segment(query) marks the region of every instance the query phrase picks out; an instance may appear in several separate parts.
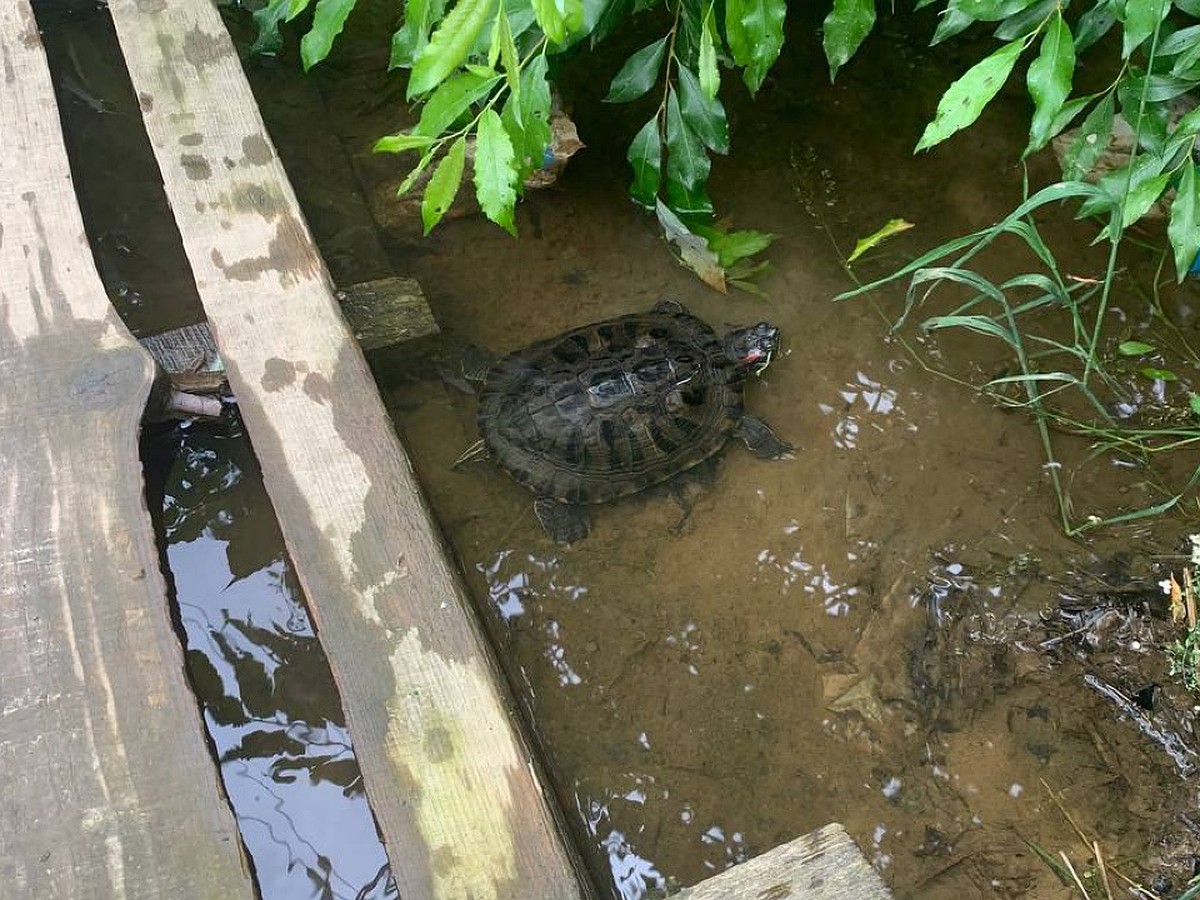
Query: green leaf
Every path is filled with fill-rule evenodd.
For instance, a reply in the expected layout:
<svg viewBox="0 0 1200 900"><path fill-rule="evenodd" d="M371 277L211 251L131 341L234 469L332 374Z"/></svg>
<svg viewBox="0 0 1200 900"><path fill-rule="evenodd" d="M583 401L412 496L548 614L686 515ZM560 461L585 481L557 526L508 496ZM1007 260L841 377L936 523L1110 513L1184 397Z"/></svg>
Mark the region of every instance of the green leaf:
<svg viewBox="0 0 1200 900"><path fill-rule="evenodd" d="M466 141L464 136L456 140L447 154L438 165L426 188L422 201L421 208L424 231L426 235L435 227L452 205L460 187L464 170Z"/></svg>
<svg viewBox="0 0 1200 900"><path fill-rule="evenodd" d="M1062 166L1064 177L1070 180L1080 180L1092 169L1109 144L1112 129L1114 112L1114 102L1112 94L1106 94L1084 120L1078 135L1063 157Z"/></svg>
<svg viewBox="0 0 1200 900"><path fill-rule="evenodd" d="M396 193L397 198L402 198L411 190L413 186L434 158L436 148L431 147L425 151L416 168L415 166L397 188Z"/></svg>
<svg viewBox="0 0 1200 900"><path fill-rule="evenodd" d="M661 160L662 152L657 115L644 124L632 141L626 156L633 169L634 178L629 190L634 200L647 208L654 208L658 191L661 183Z"/></svg>
<svg viewBox="0 0 1200 900"><path fill-rule="evenodd" d="M501 76L492 73L488 76L470 71L461 71L442 82L424 104L419 121L413 129L413 134L435 138L439 136L458 120L475 102L485 97L499 81Z"/></svg>
<svg viewBox="0 0 1200 900"><path fill-rule="evenodd" d="M493 6L492 0L458 0L453 9L444 17L428 43L421 50L414 61L406 95L409 99L432 90L465 61L470 50L485 25Z"/></svg>
<svg viewBox="0 0 1200 900"><path fill-rule="evenodd" d="M726 0L726 33L730 50L736 63L745 67L744 79L751 93L756 93L779 54L784 40L783 26L787 11L786 0Z"/></svg>
<svg viewBox="0 0 1200 900"><path fill-rule="evenodd" d="M1062 106L1051 124L1050 131L1052 137L1056 136L1071 124L1081 111L1095 100L1095 95L1088 95L1071 99Z"/></svg>
<svg viewBox="0 0 1200 900"><path fill-rule="evenodd" d="M1143 367L1138 372L1150 380L1174 381L1178 381L1178 375L1172 371L1154 367Z"/></svg>
<svg viewBox="0 0 1200 900"><path fill-rule="evenodd" d="M1107 34L1117 20L1116 11L1118 0L1098 0L1092 8L1088 10L1081 16L1076 24L1075 35L1076 52L1081 53Z"/></svg>
<svg viewBox="0 0 1200 900"><path fill-rule="evenodd" d="M301 58L306 72L327 57L336 38L342 31L347 17L354 7L357 0L318 0L315 10L312 27L301 40Z"/></svg>
<svg viewBox="0 0 1200 900"><path fill-rule="evenodd" d="M567 24L563 9L553 0L530 0L536 20L539 26L552 43L561 44L566 40L567 32Z"/></svg>
<svg viewBox="0 0 1200 900"><path fill-rule="evenodd" d="M1200 18L1200 0L1174 0L1174 5L1182 11L1196 18Z"/></svg>
<svg viewBox="0 0 1200 900"><path fill-rule="evenodd" d="M298 0L271 0L268 4L252 14L257 31L257 36L251 48L252 52L258 54L276 54L282 47L281 23L292 20L307 7L309 0L298 3Z"/></svg>
<svg viewBox="0 0 1200 900"><path fill-rule="evenodd" d="M1126 58L1147 39L1153 34L1165 17L1171 6L1170 0L1127 0L1124 8L1125 12L1122 55Z"/></svg>
<svg viewBox="0 0 1200 900"><path fill-rule="evenodd" d="M1032 119L1029 143L1024 152L1025 156L1045 146L1054 135L1053 126L1059 112L1071 91L1075 62L1074 45L1070 29L1057 11L1044 30L1040 51L1029 67L1027 73L1027 87L1036 105Z"/></svg>
<svg viewBox="0 0 1200 900"><path fill-rule="evenodd" d="M677 69L678 77L680 106L683 119L707 147L716 153L725 154L729 152L729 128L724 108L719 100L708 98L703 91L696 75L686 65L679 65Z"/></svg>
<svg viewBox="0 0 1200 900"><path fill-rule="evenodd" d="M705 234L709 248L716 253L721 267L728 269L740 261L764 251L780 236L776 234L747 230L733 231L726 233L708 229L709 234ZM695 229L697 233L703 234L705 230Z"/></svg>
<svg viewBox="0 0 1200 900"><path fill-rule="evenodd" d="M972 67L949 87L939 102L935 117L926 128L914 150L918 152L940 143L952 134L974 122L1007 79L1026 44L1022 40L1015 40L1005 45Z"/></svg>
<svg viewBox="0 0 1200 900"><path fill-rule="evenodd" d="M1182 283L1200 251L1200 186L1198 182L1195 163L1189 161L1184 166L1176 197L1171 207L1168 236L1174 252L1177 280Z"/></svg>
<svg viewBox="0 0 1200 900"><path fill-rule="evenodd" d="M1161 40L1156 51L1156 56L1163 57L1176 55L1195 48L1200 35L1200 25L1194 25L1176 31Z"/></svg>
<svg viewBox="0 0 1200 900"><path fill-rule="evenodd" d="M1038 0L1022 9L1016 11L1005 19L994 32L995 38L1005 41L1023 37L1039 30L1044 22L1059 8L1068 5L1060 0Z"/></svg>
<svg viewBox="0 0 1200 900"><path fill-rule="evenodd" d="M668 206L692 224L711 221L714 211L712 200L708 193L704 181L692 187L685 185L675 178L667 176L664 191Z"/></svg>
<svg viewBox="0 0 1200 900"><path fill-rule="evenodd" d="M392 37L388 70L411 67L416 57L428 42L429 32L432 23L438 21L444 13L446 0L405 0L403 22L402 26L394 32Z"/></svg>
<svg viewBox="0 0 1200 900"><path fill-rule="evenodd" d="M476 188L476 195L482 210L488 218L516 237L514 210L517 194L516 186L517 174L513 147L498 114L492 109L486 109L480 117L474 164L474 180Z"/></svg>
<svg viewBox="0 0 1200 900"><path fill-rule="evenodd" d="M549 122L551 107L551 94L547 76L547 61L544 55L539 54L525 66L520 75L520 94L510 94L501 113L501 118L513 144L520 180L542 167L545 161L545 152L551 141Z"/></svg>
<svg viewBox="0 0 1200 900"><path fill-rule="evenodd" d="M1140 356L1155 352L1156 348L1152 345L1142 342L1133 340L1129 340L1120 343L1118 346L1118 353L1124 356Z"/></svg>
<svg viewBox="0 0 1200 900"><path fill-rule="evenodd" d="M398 153L413 149L423 149L429 146L434 142L434 138L430 136L400 132L395 134L382 137L377 140L372 148L374 152Z"/></svg>
<svg viewBox="0 0 1200 900"><path fill-rule="evenodd" d="M674 179L687 188L693 189L706 183L711 166L710 160L700 139L688 126L682 115L680 105L675 91L672 87L668 92L666 119L667 175L669 179Z"/></svg>
<svg viewBox="0 0 1200 900"><path fill-rule="evenodd" d="M612 80L608 94L603 101L613 103L630 101L642 96L652 88L657 81L661 71L667 38L665 36L632 54Z"/></svg>
<svg viewBox="0 0 1200 900"><path fill-rule="evenodd" d="M847 264L852 263L868 251L894 235L912 228L915 225L901 218L895 218L890 220L875 232L858 240L853 251L846 260Z"/></svg>
<svg viewBox="0 0 1200 900"><path fill-rule="evenodd" d="M1136 180L1130 187L1124 206L1124 213L1121 228L1126 228L1141 218L1159 198L1167 186L1171 176L1167 172L1159 175Z"/></svg>
<svg viewBox="0 0 1200 900"><path fill-rule="evenodd" d="M975 21L972 17L951 5L944 12L929 46L935 46L963 31Z"/></svg>
<svg viewBox="0 0 1200 900"><path fill-rule="evenodd" d="M1200 394L1190 393L1189 396L1189 406L1193 414L1200 416Z"/></svg>
<svg viewBox="0 0 1200 900"><path fill-rule="evenodd" d="M698 65L700 86L705 96L712 100L716 99L720 84L720 75L717 63L711 18L714 6L710 5L701 30L700 44L698 54Z"/></svg>
<svg viewBox="0 0 1200 900"><path fill-rule="evenodd" d="M519 55L516 48L507 12L502 9L497 20L498 24L500 48L500 57L505 73L510 94L514 101L514 111L519 125L521 121L520 90L521 73Z"/></svg>
<svg viewBox="0 0 1200 900"><path fill-rule="evenodd" d="M875 0L834 0L833 5L823 24L823 47L830 69L830 77L833 81L837 72L854 54L874 25L876 17Z"/></svg>

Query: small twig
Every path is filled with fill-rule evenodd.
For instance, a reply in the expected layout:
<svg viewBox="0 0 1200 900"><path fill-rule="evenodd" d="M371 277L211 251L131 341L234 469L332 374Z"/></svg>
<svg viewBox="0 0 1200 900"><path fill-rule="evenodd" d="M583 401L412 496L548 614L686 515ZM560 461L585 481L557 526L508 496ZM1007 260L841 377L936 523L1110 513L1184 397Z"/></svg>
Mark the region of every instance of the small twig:
<svg viewBox="0 0 1200 900"><path fill-rule="evenodd" d="M1107 900L1114 900L1112 890L1109 882L1107 868L1100 847L1099 841L1093 841L1093 854L1098 866L1102 883L1106 894Z"/></svg>
<svg viewBox="0 0 1200 900"><path fill-rule="evenodd" d="M1091 900L1090 896L1078 875L1065 851L1060 851L1060 856L1077 886L1081 892L1084 900Z"/></svg>

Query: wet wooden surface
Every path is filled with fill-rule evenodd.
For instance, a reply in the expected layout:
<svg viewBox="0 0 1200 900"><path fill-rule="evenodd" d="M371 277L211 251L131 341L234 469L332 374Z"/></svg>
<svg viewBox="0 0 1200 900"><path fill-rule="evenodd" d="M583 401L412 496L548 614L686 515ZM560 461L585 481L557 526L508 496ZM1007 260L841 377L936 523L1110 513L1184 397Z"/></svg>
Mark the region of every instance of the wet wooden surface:
<svg viewBox="0 0 1200 900"><path fill-rule="evenodd" d="M676 895L678 900L831 900L889 900L891 895L879 875L867 861L841 825L830 824L712 877Z"/></svg>
<svg viewBox="0 0 1200 900"><path fill-rule="evenodd" d="M0 895L18 898L251 898L254 893L235 826L201 730L196 702L184 680L182 650L171 623L158 552L144 498L137 432L155 372L149 356L140 349L110 306L94 266L76 202L44 54L27 0L0 3L0 802Z"/></svg>
<svg viewBox="0 0 1200 900"><path fill-rule="evenodd" d="M587 892L527 748L517 730L500 676L458 578L446 557L411 469L353 337L338 309L332 286L265 129L231 43L212 4L193 0L112 0L110 8L209 322L263 470L266 486L338 683L372 807L380 824L401 896L408 900L424 898L574 898Z"/></svg>

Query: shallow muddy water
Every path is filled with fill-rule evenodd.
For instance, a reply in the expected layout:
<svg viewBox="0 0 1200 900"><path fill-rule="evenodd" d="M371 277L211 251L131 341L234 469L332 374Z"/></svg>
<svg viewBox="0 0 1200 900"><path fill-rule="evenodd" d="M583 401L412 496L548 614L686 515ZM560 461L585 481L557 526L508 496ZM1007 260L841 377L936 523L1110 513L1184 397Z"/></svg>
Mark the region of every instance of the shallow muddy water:
<svg viewBox="0 0 1200 900"><path fill-rule="evenodd" d="M917 363L930 360L962 378L990 377L1008 364L995 346L946 334L934 341L906 331L917 358L886 330L903 303L903 287L840 305L830 299L852 285L839 256L889 218L902 216L917 225L859 274L865 279L953 234L974 230L1003 216L1020 197L1019 157L1028 114L1019 92L1000 98L969 136L917 159L910 150L957 63L919 50L919 38L889 26L830 87L811 21L793 22L788 53L754 105L730 88L735 155L714 165L713 198L738 226L779 232L763 298L712 293L672 261L653 223L625 199L624 139L641 118L597 101L622 58L567 66L560 79L586 147L553 188L531 194L518 211L519 241L472 217L446 222L426 241L404 222L380 233L388 265L421 281L445 337L373 358L381 387L516 692L530 716L596 880L614 897L632 900L696 881L830 821L842 821L900 897L1070 896L1034 848L1087 860L1060 806L1130 876L1169 896L1192 875L1200 846L1191 701L1168 674L1162 643L1173 639L1155 581L1181 563L1188 522L1173 518L1066 539L1058 526L1042 449L1027 417L999 410ZM493 466L453 472L450 464L476 438L474 401L437 375L464 341L504 352L588 321L646 309L669 295L720 330L766 318L784 331L784 351L748 391L747 407L798 448L793 460L766 463L732 443L689 490L694 511L687 519L663 489L595 510L590 538L565 551L547 540L532 513L532 497ZM308 896L287 859L334 859L340 897L385 881L369 840L348 857L299 829L284 855L264 848L315 807L343 809L364 836L372 827L343 750L347 738L280 553L236 561L223 531L266 516L266 500L212 477L208 524L168 548L189 648L217 650L204 672L216 698L293 748L289 764L231 756L223 774L259 794L243 813L240 788L230 788L266 896ZM125 215L107 284L134 284L139 302L122 306L136 330L162 330L195 315L185 272L152 242L151 201L113 191L92 178L90 226ZM386 104L366 96L386 48L356 42L355 33L317 80L324 96L341 98L327 121L350 155L395 124ZM1055 437L1079 515L1106 515L1162 500L1147 472L1091 459L1083 442ZM377 274L344 218L363 198L336 202L347 175L292 172L337 278ZM290 123L308 90L283 60L247 64L256 89L295 100L264 111L284 161L301 156L307 134ZM1103 252L1085 250L1092 233L1063 214L1043 223L1075 274L1102 273ZM197 453L234 461L246 450L238 437L181 437L177 479ZM308 700L295 710L237 675L286 672ZM77 101L76 136L108 134L112 114ZM985 262L993 273L1019 272L1027 261L1002 244ZM1118 295L1114 316L1136 329L1145 315L1137 296ZM247 737L210 711L218 753ZM1053 179L1053 161L1034 159L1033 181ZM1185 286L1175 308L1195 303L1195 287ZM268 805L282 818L257 822Z"/></svg>

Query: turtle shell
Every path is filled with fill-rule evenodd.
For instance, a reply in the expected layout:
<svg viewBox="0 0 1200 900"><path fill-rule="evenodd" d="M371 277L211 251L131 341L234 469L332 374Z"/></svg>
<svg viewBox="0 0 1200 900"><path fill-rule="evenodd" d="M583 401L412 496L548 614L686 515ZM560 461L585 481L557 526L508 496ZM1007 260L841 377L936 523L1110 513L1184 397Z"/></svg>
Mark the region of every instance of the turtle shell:
<svg viewBox="0 0 1200 900"><path fill-rule="evenodd" d="M581 327L522 349L501 360L490 370L480 400L478 425L493 459L536 494L572 503L601 503L637 492L686 470L719 451L742 419L744 373L725 352L722 341L707 324L679 308L657 307L648 313L623 316Z"/></svg>

